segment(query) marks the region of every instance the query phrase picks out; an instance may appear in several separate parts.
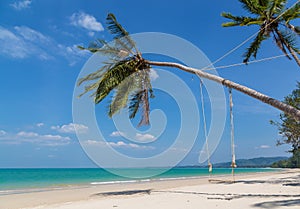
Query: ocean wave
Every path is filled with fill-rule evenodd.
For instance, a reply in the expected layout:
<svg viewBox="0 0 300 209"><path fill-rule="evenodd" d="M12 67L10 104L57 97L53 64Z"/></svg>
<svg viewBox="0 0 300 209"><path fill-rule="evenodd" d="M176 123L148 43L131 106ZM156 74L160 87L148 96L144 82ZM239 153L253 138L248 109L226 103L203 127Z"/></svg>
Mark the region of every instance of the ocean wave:
<svg viewBox="0 0 300 209"><path fill-rule="evenodd" d="M127 180L121 181L123 180L119 181L121 180L117 181L113 181L99 182L92 182L89 184L94 185L103 185L112 184L116 184L131 183L135 183L140 181L138 180Z"/></svg>

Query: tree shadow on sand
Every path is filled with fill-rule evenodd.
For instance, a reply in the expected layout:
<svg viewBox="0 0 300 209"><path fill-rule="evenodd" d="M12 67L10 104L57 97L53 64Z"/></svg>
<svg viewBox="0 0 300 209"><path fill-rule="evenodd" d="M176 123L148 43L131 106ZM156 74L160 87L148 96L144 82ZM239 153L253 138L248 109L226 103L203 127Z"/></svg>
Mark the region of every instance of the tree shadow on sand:
<svg viewBox="0 0 300 209"><path fill-rule="evenodd" d="M268 208L266 209L271 208L282 207L295 206L299 206L300 209L300 199L291 199L287 200L271 201L259 203L252 205L255 207L264 208Z"/></svg>
<svg viewBox="0 0 300 209"><path fill-rule="evenodd" d="M208 198L206 199L211 199L230 200L242 198L300 198L300 194L295 195L281 194L253 194L247 193L243 194L227 193L215 193L197 192L178 191L151 191L151 193L173 193L182 194L201 195Z"/></svg>
<svg viewBox="0 0 300 209"><path fill-rule="evenodd" d="M127 196L139 194L149 194L151 193L151 189L146 189L148 190L130 190L122 191L106 192L93 194L92 196L125 196L123 195Z"/></svg>
<svg viewBox="0 0 300 209"><path fill-rule="evenodd" d="M239 180L235 181L235 183L252 184L282 184L284 186L300 186L300 175L297 175L297 176L285 178L282 178L274 180Z"/></svg>

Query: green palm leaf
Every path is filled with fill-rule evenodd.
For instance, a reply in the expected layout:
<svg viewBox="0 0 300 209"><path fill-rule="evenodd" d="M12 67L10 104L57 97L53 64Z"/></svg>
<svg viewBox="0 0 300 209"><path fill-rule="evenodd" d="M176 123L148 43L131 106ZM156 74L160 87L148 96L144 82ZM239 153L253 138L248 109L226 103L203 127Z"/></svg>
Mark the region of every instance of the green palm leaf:
<svg viewBox="0 0 300 209"><path fill-rule="evenodd" d="M282 13L285 8L285 6L287 2L287 0L271 0L273 1L269 1L269 5L268 12L269 17L271 17L275 14L279 14Z"/></svg>
<svg viewBox="0 0 300 209"><path fill-rule="evenodd" d="M139 61L134 58L132 58L127 60L121 61L116 64L105 73L102 77L96 92L95 101L96 104L100 102L118 85L127 77L134 73L138 71L138 62Z"/></svg>
<svg viewBox="0 0 300 209"><path fill-rule="evenodd" d="M242 3L242 7L249 12L253 14L260 15L265 11L267 7L266 2L267 1L259 0L238 0Z"/></svg>
<svg viewBox="0 0 300 209"><path fill-rule="evenodd" d="M300 54L300 51L298 47L296 46L298 45L297 40L294 34L290 32L285 30L286 31L282 31L281 29L280 33L282 36L282 37L287 45L289 45L293 50L294 51L298 54Z"/></svg>
<svg viewBox="0 0 300 209"><path fill-rule="evenodd" d="M132 55L135 53L130 50L134 48L136 51L137 54L138 52L135 43L131 38L129 35L129 34L121 25L117 20L113 13L109 13L111 14L108 14L107 18L106 18L108 26L107 28L110 32L110 33L114 35L114 39L116 40L116 39L122 42L126 49L128 49Z"/></svg>
<svg viewBox="0 0 300 209"><path fill-rule="evenodd" d="M117 86L115 95L113 98L109 107L109 116L111 117L122 109L126 107L130 96L134 94L138 89L140 85L141 79L141 75L140 75L142 71L139 71L135 73L128 77Z"/></svg>
<svg viewBox="0 0 300 209"><path fill-rule="evenodd" d="M243 8L249 12L249 13L254 14L254 17L236 16L229 13L222 13L221 15L226 18L232 20L231 22L227 22L222 24L223 27L240 26L258 25L260 27L257 36L247 49L246 53L243 55L244 59L244 63L247 63L252 56L255 58L262 42L263 41L271 36L272 33L276 44L285 55L290 59L289 55L290 53L300 67L300 60L294 52L299 54L299 50L297 47L296 39L294 35L300 35L300 27L295 26L289 23L292 20L294 20L300 17L300 2L298 2L290 8L286 10L287 0L239 0L242 4ZM281 31L282 27L286 29L286 31Z"/></svg>
<svg viewBox="0 0 300 209"><path fill-rule="evenodd" d="M154 96L150 80L149 70L144 70L141 75L141 80L139 90L131 98L129 107L128 107L130 115L129 116L130 118L134 118L140 109L142 117L138 125L139 126L145 125L149 125L150 121L149 122L150 108L149 98L154 98Z"/></svg>
<svg viewBox="0 0 300 209"><path fill-rule="evenodd" d="M77 86L79 86L83 83L89 81L95 80L101 78L105 72L113 66L113 64L111 63L109 63L103 66L98 70L82 78L80 78L77 84Z"/></svg>
<svg viewBox="0 0 300 209"><path fill-rule="evenodd" d="M254 40L250 45L250 47L249 47L244 55L244 59L243 61L244 63L248 63L249 60L252 55L255 59L256 57L256 56L262 42L267 38L264 34L264 31L260 31Z"/></svg>
<svg viewBox="0 0 300 209"><path fill-rule="evenodd" d="M296 19L300 17L300 2L298 2L295 6L288 9L283 13L282 18L287 22L285 23L289 23L292 20Z"/></svg>
<svg viewBox="0 0 300 209"><path fill-rule="evenodd" d="M261 25L264 22L257 18L253 18L241 16L233 16L233 15L229 13L224 12L220 15L228 19L234 20L232 21L234 22L230 22L224 23L221 25L224 27L241 26L247 26L255 24Z"/></svg>
<svg viewBox="0 0 300 209"><path fill-rule="evenodd" d="M287 53L285 41L282 35L283 34L272 33L274 34L274 38L277 45L280 50L281 48L281 51L285 54L288 59L291 59L288 53Z"/></svg>

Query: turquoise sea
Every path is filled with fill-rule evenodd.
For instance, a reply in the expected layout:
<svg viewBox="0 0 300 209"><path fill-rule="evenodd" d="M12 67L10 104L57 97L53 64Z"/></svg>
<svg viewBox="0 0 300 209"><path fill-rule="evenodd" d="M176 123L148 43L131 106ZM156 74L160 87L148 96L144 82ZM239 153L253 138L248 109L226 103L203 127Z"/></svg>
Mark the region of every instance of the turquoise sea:
<svg viewBox="0 0 300 209"><path fill-rule="evenodd" d="M156 180L191 178L204 176L208 176L208 172L207 168L173 168L162 174L150 178L134 179L129 179L112 174L104 169L98 168L58 169L48 169L0 169L0 195L8 191L17 190L47 188L49 189L67 186L84 186L102 184L106 184L123 183L143 181ZM277 171L276 169L262 168L238 168L234 170L237 174L242 173L269 172ZM145 169L123 169L123 171L129 172L133 172L142 176L146 173L152 172L155 168L147 168ZM225 175L231 173L231 169L223 168L215 168L213 172L214 175Z"/></svg>

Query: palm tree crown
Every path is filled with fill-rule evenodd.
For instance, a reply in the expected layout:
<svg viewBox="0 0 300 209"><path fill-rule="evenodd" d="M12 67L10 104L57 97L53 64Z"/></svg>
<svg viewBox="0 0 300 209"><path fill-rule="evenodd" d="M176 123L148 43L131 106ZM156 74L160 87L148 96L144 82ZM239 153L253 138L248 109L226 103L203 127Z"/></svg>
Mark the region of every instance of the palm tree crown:
<svg viewBox="0 0 300 209"><path fill-rule="evenodd" d="M119 24L113 14L108 14L107 19L107 28L114 37L114 39L110 44L103 40L98 40L93 42L87 48L80 46L78 47L83 50L88 50L93 53L99 53L107 57L108 59L99 70L90 74L79 80L78 85L80 85L85 82L95 81L85 86L85 91L80 96L90 91L94 91L92 95L96 104L101 102L105 98L112 92L116 92L110 102L108 114L111 117L123 108L129 108L129 117L134 118L140 109L142 112L142 117L138 125L149 125L149 113L150 109L149 104L149 97L154 98L150 80L150 67L143 59L134 42L130 37L128 32Z"/></svg>
<svg viewBox="0 0 300 209"><path fill-rule="evenodd" d="M300 34L300 27L295 26L291 24L291 21L296 19L300 17L300 3L298 2L290 8L286 9L287 0L239 0L242 4L243 8L252 15L251 17L245 16L235 16L224 11L221 15L226 18L231 20L231 22L223 23L222 27L243 26L258 25L260 28L257 35L254 40L247 49L245 53L243 62L247 63L252 56L256 58L257 53L263 41L271 37L274 39L276 44L279 48L286 56L287 58L291 59L289 55L291 54L300 67L300 61L297 54L300 54L300 51L297 47L296 39Z"/></svg>

